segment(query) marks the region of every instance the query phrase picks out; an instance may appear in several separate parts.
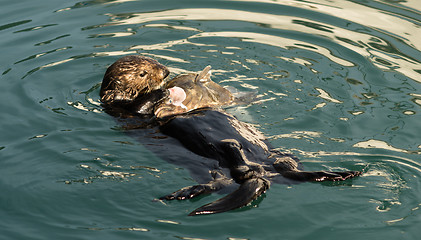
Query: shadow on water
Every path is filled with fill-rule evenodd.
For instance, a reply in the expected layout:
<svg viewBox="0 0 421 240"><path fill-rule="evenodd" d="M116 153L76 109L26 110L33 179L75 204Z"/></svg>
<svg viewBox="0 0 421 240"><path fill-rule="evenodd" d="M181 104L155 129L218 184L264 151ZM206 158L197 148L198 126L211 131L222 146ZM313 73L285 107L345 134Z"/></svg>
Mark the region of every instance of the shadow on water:
<svg viewBox="0 0 421 240"><path fill-rule="evenodd" d="M2 5L0 79L3 92L0 96L2 131L0 146L2 165L0 172L0 188L4 193L0 198L1 232L6 238L109 239L218 239L222 238L261 239L327 239L336 238L417 239L420 212L421 142L418 131L421 102L420 34L421 10L417 1L262 1L136 1L132 0L96 1L52 1L17 3L8 0ZM121 130L110 116L104 113L99 103L98 88L106 68L120 56L138 53L155 58L170 68L172 75L203 69L205 65L212 65L214 81L242 92L254 92L257 96L252 102L226 109L241 120L255 125L278 149L298 155L307 170L325 169L331 171L366 169L362 177L343 184L306 184L273 186L264 197L247 208L218 215L194 218L184 216L190 211L221 196L213 194L194 201L164 203L150 201L161 195L195 182L186 170L164 161Z"/></svg>

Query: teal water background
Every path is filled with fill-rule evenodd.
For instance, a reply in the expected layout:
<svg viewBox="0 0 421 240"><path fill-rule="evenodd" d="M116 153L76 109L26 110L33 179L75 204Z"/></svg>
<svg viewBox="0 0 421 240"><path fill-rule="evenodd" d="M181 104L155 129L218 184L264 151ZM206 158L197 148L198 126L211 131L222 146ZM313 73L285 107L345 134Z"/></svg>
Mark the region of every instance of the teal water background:
<svg viewBox="0 0 421 240"><path fill-rule="evenodd" d="M421 108L421 4L418 0L400 1L342 1L246 0L240 1L180 0L96 0L90 1L24 0L20 1L2 0L0 11L0 124L0 239L315 239L418 239L421 234L421 156L420 118ZM172 75L200 70L207 65L213 65L213 81L244 91L255 91L259 97L251 103L227 109L241 120L253 124L264 133L275 147L299 156L306 170L365 170L361 177L342 183L305 183L292 186L273 184L260 203L243 209L210 216L188 217L187 213L222 196L215 194L194 200L163 203L152 200L182 187L195 184L188 171L159 158L121 130L113 118L103 112L99 104L99 87L106 68L122 55L137 53L155 58L170 68Z"/></svg>

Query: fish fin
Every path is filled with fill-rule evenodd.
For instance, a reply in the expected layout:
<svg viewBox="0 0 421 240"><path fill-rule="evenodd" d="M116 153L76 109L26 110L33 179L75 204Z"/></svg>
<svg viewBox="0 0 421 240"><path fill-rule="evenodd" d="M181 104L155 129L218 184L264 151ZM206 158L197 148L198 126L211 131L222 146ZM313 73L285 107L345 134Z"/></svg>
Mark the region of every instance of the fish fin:
<svg viewBox="0 0 421 240"><path fill-rule="evenodd" d="M238 189L224 197L217 200L208 204L202 206L191 212L189 215L190 216L209 214L219 213L228 211L239 208L245 206L254 200L261 195L268 189L270 185L269 181L262 178L251 178L242 183Z"/></svg>
<svg viewBox="0 0 421 240"><path fill-rule="evenodd" d="M195 82L199 81L204 82L208 81L209 80L210 80L211 73L210 69L211 71L211 66L210 65L206 66L199 74L198 73L195 79Z"/></svg>

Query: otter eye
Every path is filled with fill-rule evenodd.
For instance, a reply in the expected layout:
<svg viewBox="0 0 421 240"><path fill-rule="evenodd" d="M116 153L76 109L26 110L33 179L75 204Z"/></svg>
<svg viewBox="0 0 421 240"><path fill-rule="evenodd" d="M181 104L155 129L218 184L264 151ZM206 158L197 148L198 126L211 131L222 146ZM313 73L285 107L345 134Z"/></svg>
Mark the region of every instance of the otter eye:
<svg viewBox="0 0 421 240"><path fill-rule="evenodd" d="M140 77L143 77L147 75L149 73L146 71L141 71L139 74Z"/></svg>

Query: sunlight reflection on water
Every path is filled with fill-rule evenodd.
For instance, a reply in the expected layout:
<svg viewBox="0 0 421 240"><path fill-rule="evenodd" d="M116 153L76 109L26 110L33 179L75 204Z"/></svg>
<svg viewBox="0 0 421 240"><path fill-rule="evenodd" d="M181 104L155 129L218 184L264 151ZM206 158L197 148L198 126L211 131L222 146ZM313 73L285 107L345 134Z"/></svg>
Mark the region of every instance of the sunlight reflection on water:
<svg viewBox="0 0 421 240"><path fill-rule="evenodd" d="M9 1L3 5L0 46L3 54L0 65L1 81L2 134L0 145L3 160L0 172L0 189L8 194L0 197L3 235L12 238L58 238L69 236L82 239L112 238L155 239L177 238L190 239L263 239L299 239L368 238L397 239L415 239L419 232L421 160L421 142L418 131L421 102L421 53L421 9L418 1L274 1L270 0L188 1L89 0L64 2L48 1L16 4ZM172 75L197 71L212 64L214 81L240 92L247 92L254 98L226 111L260 129L275 148L297 155L307 170L364 170L363 176L341 185L302 184L287 186L273 184L263 200L253 207L216 216L192 219L185 216L188 211L219 196L215 194L187 202L156 203L151 200L182 186L196 183L186 170L166 162L149 151L134 139L124 134L120 126L101 109L98 95L100 83L106 68L118 58L130 54L143 54L157 59L171 69Z"/></svg>

